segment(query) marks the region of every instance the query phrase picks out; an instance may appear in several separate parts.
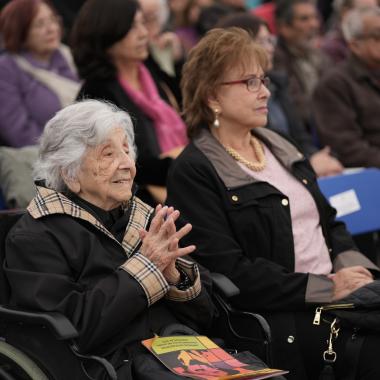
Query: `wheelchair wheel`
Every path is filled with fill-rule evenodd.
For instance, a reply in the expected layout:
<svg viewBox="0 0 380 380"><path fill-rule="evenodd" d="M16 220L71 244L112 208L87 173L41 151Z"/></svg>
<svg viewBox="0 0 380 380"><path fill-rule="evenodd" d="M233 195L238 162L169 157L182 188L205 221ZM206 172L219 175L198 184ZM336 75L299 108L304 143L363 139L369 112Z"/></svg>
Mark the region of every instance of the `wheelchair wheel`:
<svg viewBox="0 0 380 380"><path fill-rule="evenodd" d="M22 352L16 348L10 345L3 341L0 341L0 380L48 380L48 378L42 370L28 357Z"/></svg>

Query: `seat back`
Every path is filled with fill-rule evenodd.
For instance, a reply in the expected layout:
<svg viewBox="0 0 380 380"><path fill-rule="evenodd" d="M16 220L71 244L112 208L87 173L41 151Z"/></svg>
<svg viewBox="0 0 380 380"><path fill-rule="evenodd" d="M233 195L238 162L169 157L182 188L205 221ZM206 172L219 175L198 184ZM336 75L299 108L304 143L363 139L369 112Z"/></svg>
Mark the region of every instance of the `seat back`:
<svg viewBox="0 0 380 380"><path fill-rule="evenodd" d="M0 305L6 305L9 300L9 292L10 294L9 284L5 276L3 268L3 264L5 259L5 245L6 237L8 233L13 226L20 218L25 212L22 210L7 210L5 211L0 211Z"/></svg>
<svg viewBox="0 0 380 380"><path fill-rule="evenodd" d="M379 212L380 204L380 170L373 168L355 171L345 174L318 179L318 183L323 193L333 207L337 208L337 219L345 222L347 228L352 235L361 234L380 230L380 216Z"/></svg>

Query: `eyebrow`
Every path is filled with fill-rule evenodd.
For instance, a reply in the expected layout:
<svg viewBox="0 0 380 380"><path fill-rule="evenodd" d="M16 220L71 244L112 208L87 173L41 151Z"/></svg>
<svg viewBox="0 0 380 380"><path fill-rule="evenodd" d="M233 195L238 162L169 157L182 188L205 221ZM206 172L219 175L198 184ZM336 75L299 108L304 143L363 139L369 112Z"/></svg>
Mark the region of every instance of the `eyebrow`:
<svg viewBox="0 0 380 380"><path fill-rule="evenodd" d="M260 74L248 74L243 76L243 78L247 79L254 78L260 78L265 76L265 73L263 72Z"/></svg>

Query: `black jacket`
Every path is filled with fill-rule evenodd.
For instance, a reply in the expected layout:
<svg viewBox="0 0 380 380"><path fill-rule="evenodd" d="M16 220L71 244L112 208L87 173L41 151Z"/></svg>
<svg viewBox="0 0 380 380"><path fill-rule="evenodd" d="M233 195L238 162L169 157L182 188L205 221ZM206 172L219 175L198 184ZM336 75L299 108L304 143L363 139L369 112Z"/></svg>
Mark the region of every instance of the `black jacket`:
<svg viewBox="0 0 380 380"><path fill-rule="evenodd" d="M137 199L131 206L131 213L125 221L126 229L123 242L119 243L105 227L92 214L85 211L55 192L39 188L39 196L45 191L43 206L39 200L29 206L29 213L22 217L8 235L6 246L6 260L5 271L11 286L11 302L14 306L37 311L57 311L65 315L79 331L78 343L81 351L107 357L115 366L120 366L124 359L128 359L145 350L141 345L141 340L153 337L155 332L159 334L162 328L172 323L182 322L200 331L208 326L212 320L214 309L205 287L202 286L199 294L180 299L170 296L173 286L168 290L159 273L148 263L149 271L132 273L129 269L123 269L126 263L132 264L131 259L135 264L140 241L137 230L143 227L151 214L150 208ZM40 214L40 209L44 209L44 215Z"/></svg>
<svg viewBox="0 0 380 380"><path fill-rule="evenodd" d="M209 270L225 274L240 288L241 294L234 299L235 305L245 310L263 312L269 319L274 338L275 366L291 370L290 379L307 379L300 356L303 333L307 333L310 338L307 342L312 352L322 348L325 337L313 329L310 311L313 303L330 302L332 293L332 282L326 276L294 272L294 249L291 218L287 197L268 183L255 180L244 173L206 129L184 151L174 163L168 176L168 195L167 204L178 208L186 221L192 223L193 228L187 239L197 245L197 252L192 256ZM319 190L315 174L307 160L294 146L274 132L261 128L252 130L269 148L280 161L305 187L311 194L316 202L325 239L336 268L358 264L371 267L371 263L357 251L351 238L342 223L335 221L335 213ZM300 331L296 326L300 324L307 326ZM340 260L344 257L349 259L344 263Z"/></svg>

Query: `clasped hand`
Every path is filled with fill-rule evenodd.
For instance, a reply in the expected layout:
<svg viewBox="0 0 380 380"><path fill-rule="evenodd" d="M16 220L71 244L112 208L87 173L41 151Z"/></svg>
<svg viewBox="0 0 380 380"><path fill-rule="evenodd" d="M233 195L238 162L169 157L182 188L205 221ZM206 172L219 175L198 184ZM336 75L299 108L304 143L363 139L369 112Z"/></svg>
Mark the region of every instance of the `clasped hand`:
<svg viewBox="0 0 380 380"><path fill-rule="evenodd" d="M187 224L177 231L175 223L181 213L172 207L158 205L148 231L144 230L140 231L140 236L142 240L141 253L156 265L158 269L162 272L167 281L171 283L176 283L180 280L180 275L175 266L176 259L189 254L195 250L195 245L179 248L179 240L189 233L192 228L191 224Z"/></svg>

